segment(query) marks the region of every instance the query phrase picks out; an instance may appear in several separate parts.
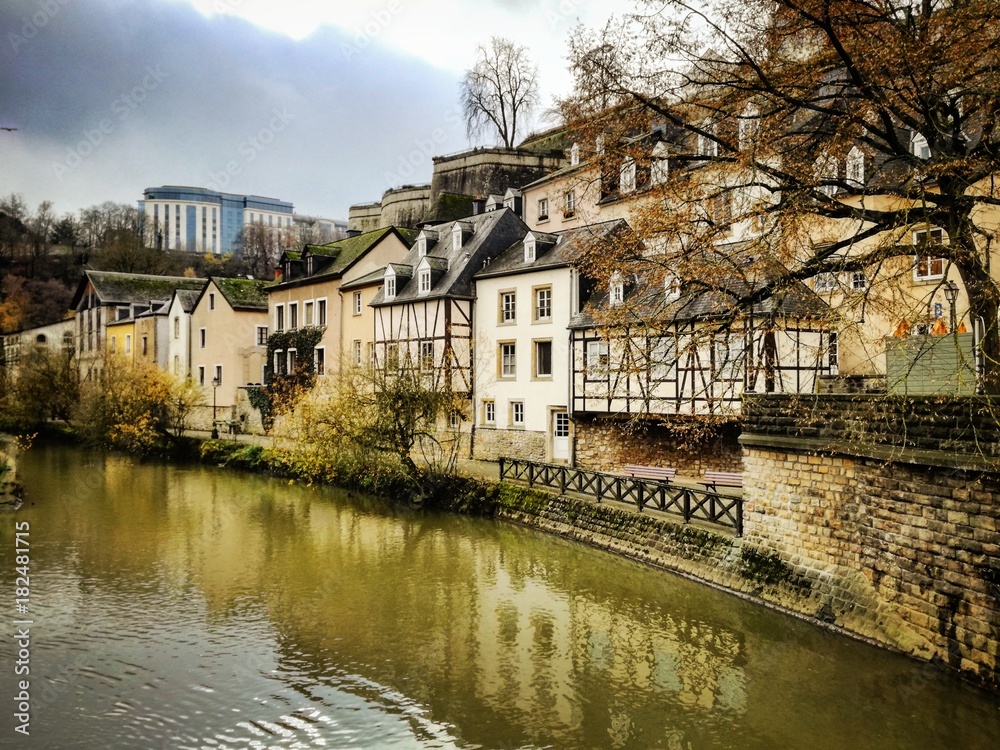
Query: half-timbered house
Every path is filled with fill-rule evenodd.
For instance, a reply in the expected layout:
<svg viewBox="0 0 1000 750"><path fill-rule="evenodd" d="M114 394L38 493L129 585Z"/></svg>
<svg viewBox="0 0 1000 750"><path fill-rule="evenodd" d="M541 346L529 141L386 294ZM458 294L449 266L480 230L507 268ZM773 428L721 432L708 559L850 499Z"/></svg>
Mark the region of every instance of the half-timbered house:
<svg viewBox="0 0 1000 750"><path fill-rule="evenodd" d="M375 315L373 365L391 370L400 367L419 368L435 388L448 390L461 399L471 399L476 356L473 350L474 291L473 274L525 236L528 228L512 210L505 208L422 229L409 253L400 262L387 265L383 272L382 286L371 302Z"/></svg>

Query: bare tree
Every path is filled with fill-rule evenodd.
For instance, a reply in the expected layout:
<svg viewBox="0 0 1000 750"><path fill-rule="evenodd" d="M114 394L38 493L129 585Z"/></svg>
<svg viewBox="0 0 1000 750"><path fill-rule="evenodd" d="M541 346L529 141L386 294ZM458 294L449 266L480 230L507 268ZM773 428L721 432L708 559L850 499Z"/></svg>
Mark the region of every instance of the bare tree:
<svg viewBox="0 0 1000 750"><path fill-rule="evenodd" d="M275 228L261 223L251 223L244 226L239 241L242 250L241 255L250 272L255 278L264 279L271 277L283 252L297 247L297 230L293 228L288 230Z"/></svg>
<svg viewBox="0 0 1000 750"><path fill-rule="evenodd" d="M478 46L478 58L473 68L467 71L461 85L461 99L467 124L467 132L470 140L486 132L495 132L505 148L513 148L520 127L539 102L537 67L531 63L524 48L507 39L493 37L488 45Z"/></svg>
<svg viewBox="0 0 1000 750"><path fill-rule="evenodd" d="M979 328L986 390L1000 393L1000 286L990 267L997 237L992 215L1000 205L1000 131L996 115L1000 104L1000 17L992 0L641 0L642 13L596 33L578 30L571 42L571 62L579 89L563 106L570 125L581 140L606 144L595 151L594 174L603 199L639 195L632 222L647 244L588 259L596 276L606 279L630 262L663 287L674 274L686 288L716 293L736 316L807 285L828 298L842 333L873 340L862 328L874 316L902 329L929 326L944 307L949 281L961 282L959 305L968 304L970 326Z"/></svg>

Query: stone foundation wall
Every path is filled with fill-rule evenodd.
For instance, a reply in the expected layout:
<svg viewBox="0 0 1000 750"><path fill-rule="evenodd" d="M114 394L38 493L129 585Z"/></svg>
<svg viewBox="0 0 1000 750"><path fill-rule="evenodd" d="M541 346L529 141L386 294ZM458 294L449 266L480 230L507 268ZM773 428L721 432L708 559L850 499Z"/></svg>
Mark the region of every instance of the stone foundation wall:
<svg viewBox="0 0 1000 750"><path fill-rule="evenodd" d="M576 466L584 469L620 473L626 463L675 467L680 475L699 478L706 471L743 472L742 453L738 441L738 428L728 426L713 440L688 449L678 449L678 435L661 426L651 425L636 427L613 420L574 418Z"/></svg>
<svg viewBox="0 0 1000 750"><path fill-rule="evenodd" d="M494 461L502 456L509 457L516 457L534 461L543 462L547 461L546 441L547 433L535 431L494 429L476 427L473 452L473 458Z"/></svg>

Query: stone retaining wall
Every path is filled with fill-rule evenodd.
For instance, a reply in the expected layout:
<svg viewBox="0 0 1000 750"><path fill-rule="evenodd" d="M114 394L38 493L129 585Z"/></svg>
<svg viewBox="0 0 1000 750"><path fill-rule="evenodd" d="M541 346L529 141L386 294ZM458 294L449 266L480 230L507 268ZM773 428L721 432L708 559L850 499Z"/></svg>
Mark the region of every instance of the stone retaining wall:
<svg viewBox="0 0 1000 750"><path fill-rule="evenodd" d="M574 417L576 467L590 470L620 473L626 463L675 467L682 476L701 477L705 471L722 471L739 472L743 470L741 449L738 443L739 428L731 426L725 427L715 439L692 448L679 448L676 434L659 425L635 425L615 420Z"/></svg>
<svg viewBox="0 0 1000 750"><path fill-rule="evenodd" d="M502 457L516 457L541 462L547 462L546 433L538 431L495 429L476 427L473 451L473 458L494 461Z"/></svg>

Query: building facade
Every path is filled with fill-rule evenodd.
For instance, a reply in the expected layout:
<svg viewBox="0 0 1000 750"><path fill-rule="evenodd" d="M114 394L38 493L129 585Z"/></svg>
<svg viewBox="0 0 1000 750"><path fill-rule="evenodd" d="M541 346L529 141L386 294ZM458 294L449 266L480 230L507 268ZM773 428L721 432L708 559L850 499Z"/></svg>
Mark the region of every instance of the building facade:
<svg viewBox="0 0 1000 750"><path fill-rule="evenodd" d="M224 193L196 187L164 186L145 189L143 200L138 203L149 245L165 249L218 254L232 253L240 251L240 238L244 227L250 224L260 224L276 230L292 228L293 222L293 204L273 198Z"/></svg>

